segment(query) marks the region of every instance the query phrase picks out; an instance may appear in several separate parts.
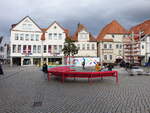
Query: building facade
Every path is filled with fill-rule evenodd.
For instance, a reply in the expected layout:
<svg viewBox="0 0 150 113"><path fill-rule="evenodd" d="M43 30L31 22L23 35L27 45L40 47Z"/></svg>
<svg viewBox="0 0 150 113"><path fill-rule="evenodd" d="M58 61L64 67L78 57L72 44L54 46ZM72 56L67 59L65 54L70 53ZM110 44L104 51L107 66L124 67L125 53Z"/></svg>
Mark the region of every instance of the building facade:
<svg viewBox="0 0 150 113"><path fill-rule="evenodd" d="M77 27L76 32L74 34L72 39L75 41L75 45L79 48L78 54L74 55L77 57L97 57L97 44L96 40L92 35L90 32L88 32L87 28L83 25L82 24L78 24Z"/></svg>
<svg viewBox="0 0 150 113"><path fill-rule="evenodd" d="M24 18L21 21L14 25L12 25L11 32L10 44L11 48L10 57L11 65L15 64L18 65L39 65L43 64L43 61L49 63L62 63L63 57L63 55L61 51L60 50L63 46L64 41L66 37L66 29L62 28L57 22L55 22L47 28L42 29L29 17L28 16Z"/></svg>
<svg viewBox="0 0 150 113"><path fill-rule="evenodd" d="M140 63L141 65L145 65L146 63L150 63L150 20L147 20L143 22L135 26L134 26L130 29L130 33L133 33L134 37L138 37L138 41L140 50L138 51L140 51L139 56Z"/></svg>
<svg viewBox="0 0 150 113"><path fill-rule="evenodd" d="M120 62L123 58L124 54L123 47L123 38L127 37L128 35L127 30L121 26L118 22L114 20L115 21L113 21L105 26L100 32L97 38L98 43L99 42L98 46L99 50L98 48L100 58L102 63L113 63L117 62L116 63Z"/></svg>

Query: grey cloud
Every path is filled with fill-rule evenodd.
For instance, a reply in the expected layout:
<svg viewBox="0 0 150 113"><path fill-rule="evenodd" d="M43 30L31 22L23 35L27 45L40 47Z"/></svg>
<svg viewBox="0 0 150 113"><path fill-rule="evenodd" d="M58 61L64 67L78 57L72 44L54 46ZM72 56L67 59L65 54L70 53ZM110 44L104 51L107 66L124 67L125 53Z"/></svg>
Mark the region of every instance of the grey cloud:
<svg viewBox="0 0 150 113"><path fill-rule="evenodd" d="M134 25L138 24L140 22L144 21L145 19L149 19L150 15L149 10L150 12L150 6L149 8L150 1L148 0L133 0L129 2L125 0L104 0L106 1L100 0L49 0L4 0L6 1L1 1L0 20L0 33L5 36L9 37L9 29L11 25L12 24L16 23L21 20L21 19L27 15L31 16L36 22L39 26L43 27L47 27L55 20L59 22L65 27L70 29L72 34L75 31L76 27L79 22L83 24L87 27L89 31L96 35L99 33L100 29L113 20L118 20L125 28L129 28Z"/></svg>

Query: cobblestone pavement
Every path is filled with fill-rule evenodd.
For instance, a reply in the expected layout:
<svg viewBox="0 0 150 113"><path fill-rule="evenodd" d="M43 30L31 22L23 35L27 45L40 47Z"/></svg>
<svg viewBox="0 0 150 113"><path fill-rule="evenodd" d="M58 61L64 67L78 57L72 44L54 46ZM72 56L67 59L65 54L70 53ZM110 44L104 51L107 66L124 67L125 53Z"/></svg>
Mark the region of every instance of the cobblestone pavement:
<svg viewBox="0 0 150 113"><path fill-rule="evenodd" d="M94 79L92 85L88 84L87 79L76 79L75 81L72 79L68 79L62 84L58 78L53 77L51 81L44 80L44 75L39 68L35 67L9 67L5 66L4 69L5 75L3 76L0 75L0 113L150 113L150 76L140 75L142 76L129 76L125 70L121 68L122 69L115 69L119 71L119 84L115 84L115 78L110 77L102 79ZM85 70L89 70L88 68Z"/></svg>

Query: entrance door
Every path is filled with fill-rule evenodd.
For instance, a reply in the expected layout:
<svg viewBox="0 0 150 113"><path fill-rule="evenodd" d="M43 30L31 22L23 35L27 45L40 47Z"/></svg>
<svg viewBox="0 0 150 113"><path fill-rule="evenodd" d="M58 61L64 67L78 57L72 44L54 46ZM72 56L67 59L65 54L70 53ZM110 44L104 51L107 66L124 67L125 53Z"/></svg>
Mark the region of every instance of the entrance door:
<svg viewBox="0 0 150 113"><path fill-rule="evenodd" d="M24 59L23 61L23 65L31 65L31 60L29 59Z"/></svg>
<svg viewBox="0 0 150 113"><path fill-rule="evenodd" d="M21 65L21 57L15 57L13 58L12 59L13 65Z"/></svg>
<svg viewBox="0 0 150 113"><path fill-rule="evenodd" d="M35 65L39 65L40 67L41 62L41 58L33 58L33 64Z"/></svg>

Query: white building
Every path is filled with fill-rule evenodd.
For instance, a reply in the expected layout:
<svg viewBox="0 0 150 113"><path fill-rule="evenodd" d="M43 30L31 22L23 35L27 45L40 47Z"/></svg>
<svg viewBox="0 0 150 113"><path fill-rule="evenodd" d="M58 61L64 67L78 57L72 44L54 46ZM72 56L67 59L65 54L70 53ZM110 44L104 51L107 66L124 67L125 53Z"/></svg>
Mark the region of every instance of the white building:
<svg viewBox="0 0 150 113"><path fill-rule="evenodd" d="M87 31L86 26L85 28L82 24L78 24L76 31L74 34L72 39L75 41L75 45L79 48L78 54L74 55L77 57L97 57L97 44L96 40L92 35L91 33Z"/></svg>
<svg viewBox="0 0 150 113"><path fill-rule="evenodd" d="M16 24L12 25L10 42L11 48L11 55L10 53L11 59L11 66L12 64L23 65L41 65L42 62L43 64L43 60L48 63L62 63L63 57L63 55L61 51L60 51L63 46L64 41L66 37L66 34L67 30L63 28L56 22L55 22L47 28L43 29L42 29L28 16L24 18L21 21Z"/></svg>
<svg viewBox="0 0 150 113"><path fill-rule="evenodd" d="M123 38L127 36L127 32L118 22L114 20L115 21L113 21L105 26L100 32L97 38L98 43L99 41L98 49L99 47L99 53L98 51L100 58L101 56L101 62L104 63L111 63L120 62L123 58Z"/></svg>

